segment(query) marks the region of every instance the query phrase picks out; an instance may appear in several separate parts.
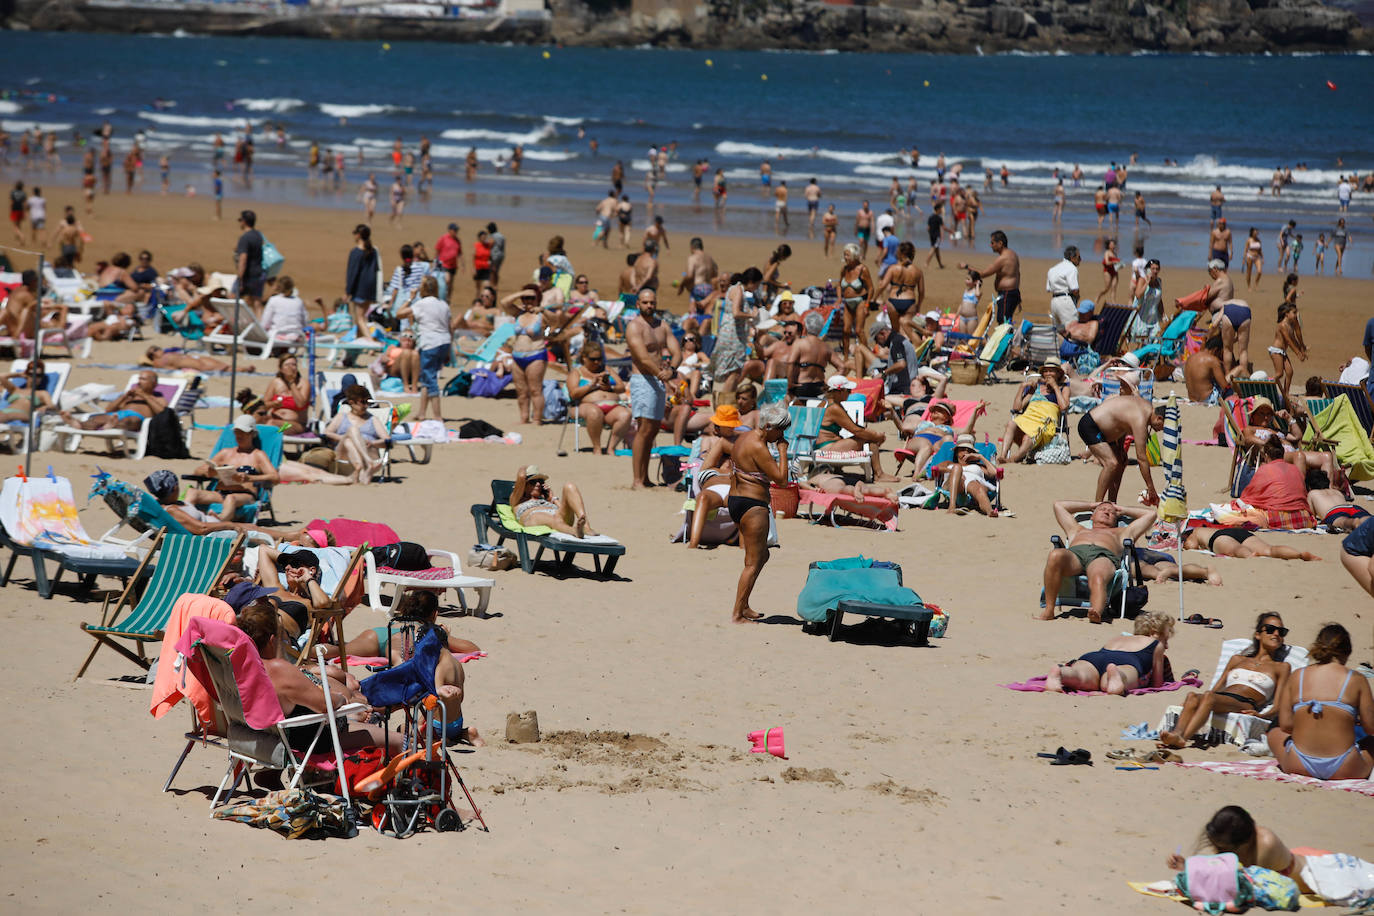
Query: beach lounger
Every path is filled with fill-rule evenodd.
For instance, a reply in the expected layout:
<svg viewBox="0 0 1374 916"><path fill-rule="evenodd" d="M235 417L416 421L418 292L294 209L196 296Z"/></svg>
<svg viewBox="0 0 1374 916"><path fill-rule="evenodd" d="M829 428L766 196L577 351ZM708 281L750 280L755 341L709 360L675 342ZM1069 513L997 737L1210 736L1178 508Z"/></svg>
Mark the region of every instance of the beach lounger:
<svg viewBox="0 0 1374 916"><path fill-rule="evenodd" d="M787 391L788 385L786 379L770 379L764 382L762 391L758 400L759 406L764 406L777 403L785 403L787 399Z"/></svg>
<svg viewBox="0 0 1374 916"><path fill-rule="evenodd" d="M1255 742L1264 743L1266 734L1272 724L1273 703L1253 715L1242 713L1213 713L1205 738L1210 743L1225 743L1242 746ZM1208 689L1213 689L1220 679L1230 659L1235 655L1248 649L1252 642L1248 636L1226 640L1223 644L1213 678L1208 683ZM1288 663L1294 673L1309 663L1308 651L1305 647L1288 645L1285 656L1276 660ZM1167 707L1157 727L1160 732L1176 730L1183 708L1180 704ZM1194 736L1183 736L1185 741Z"/></svg>
<svg viewBox="0 0 1374 916"><path fill-rule="evenodd" d="M1126 537L1123 541L1123 555L1109 585L1105 619L1110 619L1110 612L1114 606L1119 609L1118 618L1126 617L1127 587L1143 586L1139 560L1134 549L1134 540ZM1054 607L1085 609L1092 607L1087 575L1064 576L1058 594L1054 599ZM1051 535L1052 546L1056 549L1066 549L1061 535ZM1042 586L1040 597L1040 607L1046 606L1046 597Z"/></svg>
<svg viewBox="0 0 1374 916"><path fill-rule="evenodd" d="M393 590L389 607L393 607L405 588L437 590L453 589L463 612L485 617L495 580L464 575L458 555L450 551L426 548L432 567L422 570L402 570L378 566L372 551L366 551L364 558L369 606L376 610L384 610L389 606L383 603L381 595L382 586L392 586ZM477 594L477 605L470 609L462 589L474 589Z"/></svg>
<svg viewBox="0 0 1374 916"><path fill-rule="evenodd" d="M1277 382L1270 380L1233 379L1231 383L1233 391L1239 396L1244 398L1263 397L1267 398L1276 410L1284 409L1287 405Z"/></svg>
<svg viewBox="0 0 1374 916"><path fill-rule="evenodd" d="M194 616L177 650L187 659L188 670L203 684L225 719L228 765L210 805L213 811L221 799L234 796L240 782L256 768L283 770L283 783L294 790L313 769L327 785L335 782L336 774L345 773L336 720L364 710L367 706L358 702L334 708L330 691L325 691L326 712L286 717L256 647L244 632L226 623ZM287 733L289 729L309 729L311 739L305 752L294 751ZM328 682L323 657L318 659L320 681ZM314 765L325 762L326 770Z"/></svg>
<svg viewBox="0 0 1374 916"><path fill-rule="evenodd" d="M799 452L795 457L789 450L789 460L795 459L801 467L836 469L851 467L857 468L867 482L873 480L872 456L869 447L865 445L848 452L828 452L814 448L814 435L811 441L811 447L803 454ZM844 401L842 406L855 424L861 427L865 425L864 414L865 400ZM820 416L824 413L824 406L806 406L803 410L814 411ZM840 433L842 439L851 439L853 435L842 429ZM819 432L819 421L815 427Z"/></svg>
<svg viewBox="0 0 1374 916"><path fill-rule="evenodd" d="M211 298L210 305L219 313L226 316L228 333L217 332L204 335L200 341L206 346L228 349L237 348L251 358L266 359L270 357L274 349L294 350L304 344L304 338L290 340L269 334L257 321L250 306L240 303L236 309L236 299ZM238 322L235 327L235 314L237 310Z"/></svg>
<svg viewBox="0 0 1374 916"><path fill-rule="evenodd" d="M491 484L492 498L490 504L473 504L471 510L479 543L502 545L507 539L515 540L522 569L531 575L546 550L553 554L559 575L571 571L576 555L592 556L597 575L612 577L619 558L626 554L626 547L613 539L603 536L579 539L541 526L527 528L518 524L510 507L510 498L515 482L507 480L493 480ZM488 540L494 534L496 541ZM532 553L531 546L538 548Z"/></svg>
<svg viewBox="0 0 1374 916"><path fill-rule="evenodd" d="M89 430L63 424L52 428L61 443L62 450L70 453L78 450L84 438L104 440L111 455L121 452L135 460L140 460L145 457L150 420L145 419L136 432L120 428ZM176 410L181 403L188 384L187 379L159 376L155 391L167 401L170 409ZM135 386L139 380L136 372L125 387L126 391ZM188 449L190 444L191 429L189 423L186 433Z"/></svg>
<svg viewBox="0 0 1374 916"><path fill-rule="evenodd" d="M27 452L31 436L37 432L42 415L35 412L28 422L17 420L0 426L0 442L8 442L14 452ZM46 376L44 382L44 390L48 393L55 408L61 407L61 398L70 375L72 364L68 362L45 361ZM23 373L29 365L29 359L16 359L11 364L9 372L13 374ZM30 399L25 395L27 380L24 380L25 387L9 402L15 406L27 405Z"/></svg>
<svg viewBox="0 0 1374 916"><path fill-rule="evenodd" d="M1120 352L1123 335L1137 312L1136 307L1114 304L1104 304L1097 316L1099 323L1099 331L1090 348L1103 359L1115 356Z"/></svg>
<svg viewBox="0 0 1374 916"><path fill-rule="evenodd" d="M1164 329L1158 341L1137 348L1132 351L1140 360L1142 365L1171 363L1181 355L1187 334L1194 326L1201 313L1194 311L1183 311L1175 316Z"/></svg>
<svg viewBox="0 0 1374 916"><path fill-rule="evenodd" d="M12 553L0 579L0 588L8 583L20 556L31 558L35 582L40 598L49 599L63 573L69 571L81 577L81 584L86 590L94 589L96 576L103 575L119 578L126 584L142 567L141 556L130 556L124 545L96 542L87 535L78 517L70 482L66 478L54 476L34 479L10 478L5 481L0 496L0 547L8 547ZM57 568L50 578L46 566L47 560L56 562Z"/></svg>
<svg viewBox="0 0 1374 916"><path fill-rule="evenodd" d="M99 496L120 520L100 538L100 543L120 545L127 550L142 549L157 531L164 530L168 533L195 537L146 490L115 479L107 473L98 474L87 498ZM247 532L246 541L271 544L273 539L268 535L256 532ZM137 537L130 539L115 537L125 525L137 533ZM209 538L232 538L235 532L221 531L204 535Z"/></svg>
<svg viewBox="0 0 1374 916"><path fill-rule="evenodd" d="M816 561L809 564L807 579L797 598L797 615L806 622L812 632L827 632L831 642L839 640L844 631L843 618L845 614L857 614L867 618L883 618L902 621L917 645L928 645L929 626L935 613L923 603L919 595L902 584L902 572L899 564L876 561L861 556L825 561Z"/></svg>
<svg viewBox="0 0 1374 916"><path fill-rule="evenodd" d="M107 646L146 670L152 666L144 651L144 643L160 641L176 600L185 593L207 593L220 577L243 540L242 535L231 538L198 537L159 531L142 563L147 565L155 553L159 555L157 565L137 605L120 619L120 612L126 609L139 578L137 572L111 608L106 599L99 625L80 623L80 629L95 639L96 643L72 680L82 677L101 647ZM132 642L137 654L124 646L120 641Z"/></svg>
<svg viewBox="0 0 1374 916"><path fill-rule="evenodd" d="M1374 435L1374 402L1369 393L1362 385L1354 384L1346 384L1324 380L1325 396L1335 398L1343 394L1347 397L1356 416L1367 435Z"/></svg>

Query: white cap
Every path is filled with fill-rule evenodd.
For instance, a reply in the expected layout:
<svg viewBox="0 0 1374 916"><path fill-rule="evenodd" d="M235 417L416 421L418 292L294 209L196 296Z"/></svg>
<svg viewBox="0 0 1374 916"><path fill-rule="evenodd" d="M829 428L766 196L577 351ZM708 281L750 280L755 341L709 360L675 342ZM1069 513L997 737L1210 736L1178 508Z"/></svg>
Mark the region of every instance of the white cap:
<svg viewBox="0 0 1374 916"><path fill-rule="evenodd" d="M1264 370L1257 370L1252 373L1251 380L1266 380L1269 378L1268 373Z"/></svg>
<svg viewBox="0 0 1374 916"><path fill-rule="evenodd" d="M251 434L256 432L256 424L254 418L250 415L246 414L242 414L236 418L233 424L235 431Z"/></svg>
<svg viewBox="0 0 1374 916"><path fill-rule="evenodd" d="M933 310L926 313L924 317L925 319L939 323L941 316L940 311Z"/></svg>
<svg viewBox="0 0 1374 916"><path fill-rule="evenodd" d="M852 390L857 387L857 383L840 374L836 374L827 379L827 387L831 390Z"/></svg>
<svg viewBox="0 0 1374 916"><path fill-rule="evenodd" d="M1141 364L1140 357L1134 352L1128 352L1119 357L1123 362L1129 365L1133 368L1139 368Z"/></svg>

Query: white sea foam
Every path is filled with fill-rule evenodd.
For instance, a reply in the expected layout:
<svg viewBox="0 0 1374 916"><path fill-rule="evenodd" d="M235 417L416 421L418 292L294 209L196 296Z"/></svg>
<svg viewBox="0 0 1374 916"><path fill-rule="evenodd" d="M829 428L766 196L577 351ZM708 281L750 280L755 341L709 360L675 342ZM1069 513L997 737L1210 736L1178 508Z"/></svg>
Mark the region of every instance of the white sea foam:
<svg viewBox="0 0 1374 916"><path fill-rule="evenodd" d="M585 119L580 117L572 117L544 115L544 120L556 124L568 126L576 126L583 123Z"/></svg>
<svg viewBox="0 0 1374 916"><path fill-rule="evenodd" d="M243 98L234 100L235 107L250 111L282 113L302 107L306 104L303 100L292 98Z"/></svg>
<svg viewBox="0 0 1374 916"><path fill-rule="evenodd" d="M538 143L556 136L556 130L552 124L544 124L539 127L523 133L482 129L451 129L442 131L439 136L444 139L464 141L487 140L526 145Z"/></svg>
<svg viewBox="0 0 1374 916"><path fill-rule="evenodd" d="M890 161L895 164L897 160L896 150L890 153L875 153L851 151L839 151L820 148L816 149L774 146L732 141L723 141L715 145L714 152L724 156L731 156L769 158L781 157L790 158L818 158L860 164L876 164Z"/></svg>
<svg viewBox="0 0 1374 916"><path fill-rule="evenodd" d="M242 128L246 123L260 123L264 118L234 117L216 117L170 114L165 112L149 111L139 111L138 117L160 124L185 127L199 127L225 130Z"/></svg>
<svg viewBox="0 0 1374 916"><path fill-rule="evenodd" d="M45 132L56 132L60 133L70 131L73 127L72 123L46 122L30 120L14 120L6 119L0 121L0 125L7 131L18 131L38 129Z"/></svg>
<svg viewBox="0 0 1374 916"><path fill-rule="evenodd" d="M18 103L7 100L0 100L0 114L15 114L22 111L22 106Z"/></svg>
<svg viewBox="0 0 1374 916"><path fill-rule="evenodd" d="M95 115L106 116L115 113L117 109L113 107L103 107L92 110Z"/></svg>
<svg viewBox="0 0 1374 916"><path fill-rule="evenodd" d="M436 143L431 146L431 156L437 160L460 160L465 158L472 145L457 145ZM569 151L541 150L536 148L524 150L524 158L529 161L560 162L577 158L577 154ZM475 147L480 161L494 162L498 156L509 161L510 146L500 147ZM390 141L359 137L350 141L353 147L378 150L390 150L392 146Z"/></svg>
<svg viewBox="0 0 1374 916"><path fill-rule="evenodd" d="M326 103L319 103L318 108L324 114L333 118L359 118L373 115L408 112L414 110L412 107L380 104L367 104L357 105Z"/></svg>

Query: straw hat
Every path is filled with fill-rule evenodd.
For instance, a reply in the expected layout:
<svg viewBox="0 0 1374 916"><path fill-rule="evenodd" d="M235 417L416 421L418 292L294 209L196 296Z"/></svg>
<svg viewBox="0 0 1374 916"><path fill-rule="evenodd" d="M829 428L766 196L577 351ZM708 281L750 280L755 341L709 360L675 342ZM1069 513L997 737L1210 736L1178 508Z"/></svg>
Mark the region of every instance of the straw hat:
<svg viewBox="0 0 1374 916"><path fill-rule="evenodd" d="M955 451L961 449L976 450L976 442L975 437L971 434L962 434L957 437L955 447Z"/></svg>
<svg viewBox="0 0 1374 916"><path fill-rule="evenodd" d="M1273 403L1267 397L1257 396L1253 400L1251 410L1251 414L1263 408L1268 408L1272 413L1274 409Z"/></svg>
<svg viewBox="0 0 1374 916"><path fill-rule="evenodd" d="M857 387L857 383L840 374L836 374L828 378L826 383L829 390L852 390Z"/></svg>
<svg viewBox="0 0 1374 916"><path fill-rule="evenodd" d="M1062 377L1064 374L1063 363L1059 357L1051 356L1046 359L1039 368L1042 372L1046 369L1050 369L1056 372Z"/></svg>
<svg viewBox="0 0 1374 916"><path fill-rule="evenodd" d="M718 427L734 428L740 426L742 421L737 406L728 404L718 406L712 417L710 422Z"/></svg>
<svg viewBox="0 0 1374 916"><path fill-rule="evenodd" d="M526 481L537 480L547 480L548 476L540 471L537 465L530 464L523 469L523 473Z"/></svg>

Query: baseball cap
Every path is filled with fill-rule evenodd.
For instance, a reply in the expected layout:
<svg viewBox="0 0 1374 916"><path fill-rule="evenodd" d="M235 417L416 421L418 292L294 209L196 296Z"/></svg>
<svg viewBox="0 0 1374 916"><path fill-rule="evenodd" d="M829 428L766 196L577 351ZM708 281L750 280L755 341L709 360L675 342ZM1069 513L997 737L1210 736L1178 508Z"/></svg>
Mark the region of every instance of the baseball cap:
<svg viewBox="0 0 1374 916"><path fill-rule="evenodd" d="M247 414L242 414L234 420L233 427L235 431L250 434L256 432L256 424L252 416Z"/></svg>
<svg viewBox="0 0 1374 916"><path fill-rule="evenodd" d="M452 222L448 224L447 229L452 230L459 230L460 226L456 223Z"/></svg>

